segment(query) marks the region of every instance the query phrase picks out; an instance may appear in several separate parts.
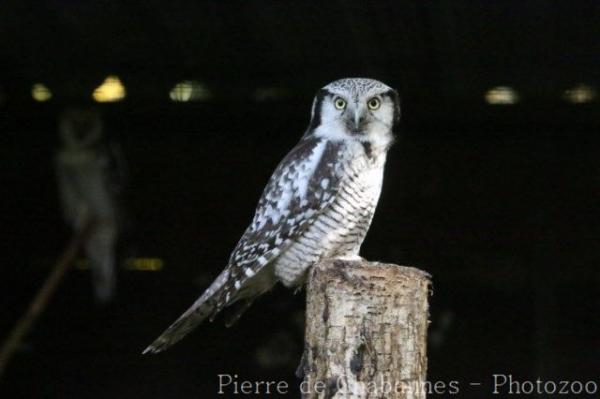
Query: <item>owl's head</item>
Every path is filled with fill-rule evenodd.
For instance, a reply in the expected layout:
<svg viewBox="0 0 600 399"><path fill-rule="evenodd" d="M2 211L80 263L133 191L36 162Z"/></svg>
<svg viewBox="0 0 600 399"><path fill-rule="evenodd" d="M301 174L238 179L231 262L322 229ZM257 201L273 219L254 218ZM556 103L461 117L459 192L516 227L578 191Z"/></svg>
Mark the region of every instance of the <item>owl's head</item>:
<svg viewBox="0 0 600 399"><path fill-rule="evenodd" d="M400 101L397 92L380 81L363 78L347 78L332 82L318 91L313 102L311 121L307 134L309 134L334 140L356 140L382 146L387 148L393 140L393 132L395 125L400 120Z"/></svg>
<svg viewBox="0 0 600 399"><path fill-rule="evenodd" d="M87 149L95 147L102 140L102 121L98 112L94 109L72 107L64 111L59 120L59 131L64 147L75 149Z"/></svg>

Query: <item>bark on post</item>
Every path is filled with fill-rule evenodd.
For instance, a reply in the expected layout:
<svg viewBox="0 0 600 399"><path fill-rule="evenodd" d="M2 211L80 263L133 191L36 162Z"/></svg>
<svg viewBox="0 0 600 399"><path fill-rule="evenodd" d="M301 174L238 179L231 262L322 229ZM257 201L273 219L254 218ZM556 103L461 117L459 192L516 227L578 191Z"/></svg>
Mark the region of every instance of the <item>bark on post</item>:
<svg viewBox="0 0 600 399"><path fill-rule="evenodd" d="M301 389L304 398L367 398L424 399L426 392L425 382L427 362L426 351L426 338L428 322L428 299L430 282L428 274L415 268L373 262L329 260L312 268L307 287L307 297L305 350L301 366L305 377Z"/></svg>

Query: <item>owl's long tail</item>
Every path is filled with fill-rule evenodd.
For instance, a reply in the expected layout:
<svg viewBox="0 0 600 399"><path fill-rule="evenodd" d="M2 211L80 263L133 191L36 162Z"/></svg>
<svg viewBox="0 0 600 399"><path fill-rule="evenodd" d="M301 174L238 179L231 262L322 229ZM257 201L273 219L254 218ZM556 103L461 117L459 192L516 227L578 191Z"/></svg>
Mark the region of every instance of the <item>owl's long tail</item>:
<svg viewBox="0 0 600 399"><path fill-rule="evenodd" d="M143 351L143 354L150 353L158 353L163 351L182 339L187 334L208 317L211 317L220 310L220 307L215 299L219 297L223 289L224 284L227 279L229 271L225 269L201 296L196 300L192 306L188 309L150 345Z"/></svg>

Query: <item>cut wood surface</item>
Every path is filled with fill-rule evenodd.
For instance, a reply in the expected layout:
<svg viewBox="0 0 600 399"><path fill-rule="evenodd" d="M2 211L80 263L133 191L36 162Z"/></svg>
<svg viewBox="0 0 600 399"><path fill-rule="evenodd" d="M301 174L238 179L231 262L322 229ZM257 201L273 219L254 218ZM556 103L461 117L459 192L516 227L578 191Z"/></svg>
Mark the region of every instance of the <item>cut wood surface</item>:
<svg viewBox="0 0 600 399"><path fill-rule="evenodd" d="M305 349L300 371L304 374L302 393L304 398L379 398L420 399L426 397L425 383L427 366L426 343L428 320L428 298L430 290L429 274L414 268L359 260L355 261L329 260L314 267L310 273L307 288L307 299Z"/></svg>

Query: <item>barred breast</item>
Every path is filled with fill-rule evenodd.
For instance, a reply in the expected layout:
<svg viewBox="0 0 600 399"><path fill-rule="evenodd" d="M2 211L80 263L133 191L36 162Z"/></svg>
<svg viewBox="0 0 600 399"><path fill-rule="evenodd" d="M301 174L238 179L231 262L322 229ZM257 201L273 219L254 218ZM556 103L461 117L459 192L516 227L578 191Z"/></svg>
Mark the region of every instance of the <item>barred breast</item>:
<svg viewBox="0 0 600 399"><path fill-rule="evenodd" d="M342 168L341 172L344 176L339 190L330 206L324 210L315 222L311 224L309 228L276 259L274 266L275 274L284 285L288 287L303 284L308 269L321 259L335 257L344 257L358 255L362 243L370 226L381 191L385 158L384 154L375 160L364 156L350 160Z"/></svg>

